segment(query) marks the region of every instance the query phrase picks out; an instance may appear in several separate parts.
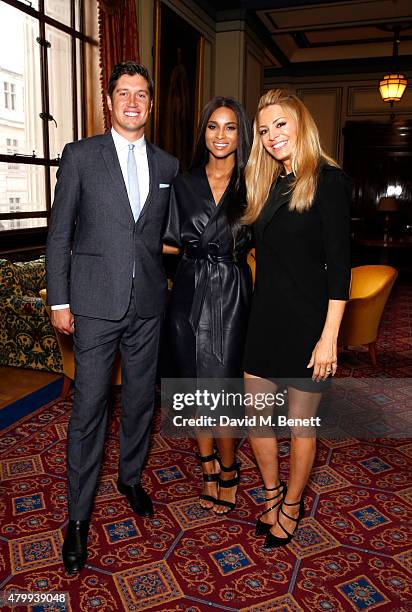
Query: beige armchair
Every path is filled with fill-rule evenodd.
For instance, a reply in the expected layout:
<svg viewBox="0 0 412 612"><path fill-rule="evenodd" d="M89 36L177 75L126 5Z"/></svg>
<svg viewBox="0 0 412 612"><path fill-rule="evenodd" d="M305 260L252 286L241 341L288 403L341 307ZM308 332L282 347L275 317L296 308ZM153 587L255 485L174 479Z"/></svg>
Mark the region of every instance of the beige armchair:
<svg viewBox="0 0 412 612"><path fill-rule="evenodd" d="M256 270L256 265L255 250L254 248L249 251L247 258L247 261L252 273L252 278L253 286L255 282Z"/></svg>
<svg viewBox="0 0 412 612"><path fill-rule="evenodd" d="M338 342L339 346L352 346L367 345L372 364L375 368L377 364L376 342L380 323L384 308L398 273L393 267L382 265L366 265L353 268L351 281L350 298L347 304L340 329Z"/></svg>

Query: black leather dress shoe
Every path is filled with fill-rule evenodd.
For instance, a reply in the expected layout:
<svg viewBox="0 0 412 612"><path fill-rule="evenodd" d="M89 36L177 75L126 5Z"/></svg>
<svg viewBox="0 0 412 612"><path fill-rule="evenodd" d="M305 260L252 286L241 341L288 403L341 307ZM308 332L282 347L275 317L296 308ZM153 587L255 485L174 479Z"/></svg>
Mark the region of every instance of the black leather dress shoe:
<svg viewBox="0 0 412 612"><path fill-rule="evenodd" d="M63 561L66 571L69 575L73 575L79 572L84 567L88 554L87 545L89 526L89 520L79 521L70 520L66 534L62 550Z"/></svg>
<svg viewBox="0 0 412 612"><path fill-rule="evenodd" d="M118 479L117 485L118 491L126 496L133 511L140 516L149 517L154 515L153 505L150 497L140 484L132 485L125 485Z"/></svg>

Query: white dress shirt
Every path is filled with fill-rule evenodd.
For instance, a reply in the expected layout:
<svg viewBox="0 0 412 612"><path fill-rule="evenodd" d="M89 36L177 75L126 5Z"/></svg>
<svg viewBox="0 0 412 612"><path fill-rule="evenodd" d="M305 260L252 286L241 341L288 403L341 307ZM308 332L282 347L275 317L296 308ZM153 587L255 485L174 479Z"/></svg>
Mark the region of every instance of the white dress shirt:
<svg viewBox="0 0 412 612"><path fill-rule="evenodd" d="M128 151L128 147L130 143L135 145L133 152L135 156L138 178L140 201L140 206L142 209L148 196L150 183L149 170L146 148L145 135L132 143L122 136L112 127L111 132L122 173L126 189L129 196L128 173L127 167ZM70 304L63 304L59 305L52 305L50 309L55 310L69 308Z"/></svg>
<svg viewBox="0 0 412 612"><path fill-rule="evenodd" d="M140 207L142 208L147 198L149 191L149 172L148 161L146 151L146 143L144 134L138 141L131 142L129 141L119 134L112 128L111 132L119 161L127 192L129 188L128 183L128 172L127 168L128 150L129 144L135 144L134 151L138 177L140 200Z"/></svg>

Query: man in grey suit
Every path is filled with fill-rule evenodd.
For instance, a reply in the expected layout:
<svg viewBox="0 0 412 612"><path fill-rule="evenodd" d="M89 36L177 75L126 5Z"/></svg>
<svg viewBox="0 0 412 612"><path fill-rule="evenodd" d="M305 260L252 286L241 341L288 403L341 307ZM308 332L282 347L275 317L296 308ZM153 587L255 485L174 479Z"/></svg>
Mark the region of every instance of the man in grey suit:
<svg viewBox="0 0 412 612"><path fill-rule="evenodd" d="M63 547L63 560L68 574L75 574L84 566L87 556L87 538L92 505L103 452L112 369L116 353L120 348L122 363L122 409L120 427L119 491L125 494L133 510L141 516L153 515L152 501L140 484L141 469L147 452L153 409L160 322L166 304L167 286L163 265L161 236L169 201L170 186L178 171L178 160L144 140L144 130L153 105L153 83L145 66L129 61L116 65L109 80L107 99L113 127L106 133L66 145L61 158L48 236L46 258L48 303L52 306L52 324L62 333L73 334L76 372L74 402L68 429L68 495L69 523Z"/></svg>

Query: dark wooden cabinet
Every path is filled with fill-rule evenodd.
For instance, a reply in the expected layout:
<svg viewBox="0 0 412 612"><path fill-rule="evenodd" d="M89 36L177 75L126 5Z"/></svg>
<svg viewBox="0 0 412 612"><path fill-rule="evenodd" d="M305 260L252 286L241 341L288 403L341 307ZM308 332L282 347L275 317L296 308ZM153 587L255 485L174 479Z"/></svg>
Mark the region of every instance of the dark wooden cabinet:
<svg viewBox="0 0 412 612"><path fill-rule="evenodd" d="M352 231L354 242L354 254L370 264L385 261L401 267L411 266L412 244L412 121L383 123L348 121L344 129L344 170L352 177L354 184L352 212ZM381 198L395 197L394 210L387 212L379 210Z"/></svg>

